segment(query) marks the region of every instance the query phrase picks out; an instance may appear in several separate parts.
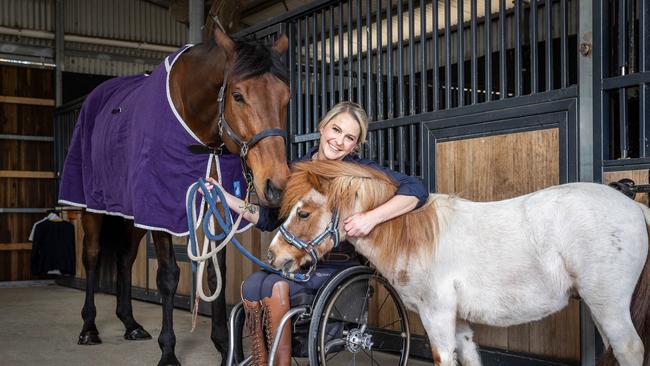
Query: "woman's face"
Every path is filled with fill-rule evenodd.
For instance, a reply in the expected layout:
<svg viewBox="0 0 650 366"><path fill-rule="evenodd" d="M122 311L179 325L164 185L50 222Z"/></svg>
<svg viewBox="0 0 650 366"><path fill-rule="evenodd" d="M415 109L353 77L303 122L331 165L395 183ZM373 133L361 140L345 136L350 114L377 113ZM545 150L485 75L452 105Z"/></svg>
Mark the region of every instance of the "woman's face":
<svg viewBox="0 0 650 366"><path fill-rule="evenodd" d="M318 159L325 160L340 160L351 153L357 145L360 132L360 127L358 122L348 113L340 113L333 118L324 126L320 130L320 139L318 155Z"/></svg>

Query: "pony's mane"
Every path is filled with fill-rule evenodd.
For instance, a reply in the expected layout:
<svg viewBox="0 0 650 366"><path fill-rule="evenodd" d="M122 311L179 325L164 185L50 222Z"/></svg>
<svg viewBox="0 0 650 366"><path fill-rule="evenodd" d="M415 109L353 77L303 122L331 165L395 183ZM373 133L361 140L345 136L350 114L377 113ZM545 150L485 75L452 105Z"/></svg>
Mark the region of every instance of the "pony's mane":
<svg viewBox="0 0 650 366"><path fill-rule="evenodd" d="M244 80L258 76L269 72L288 85L289 81L288 69L282 60L280 55L275 52L269 47L260 43L247 42L243 41L236 41L236 50L237 58L234 65L230 71L232 76L240 80Z"/></svg>
<svg viewBox="0 0 650 366"><path fill-rule="evenodd" d="M391 199L397 190L397 184L384 173L374 168L354 163L335 161L307 161L294 164L284 195L280 212L282 217L286 217L298 201L313 189L324 193L327 197L327 208L350 212L354 204L358 199L362 212L372 209ZM435 245L435 241L439 229L434 205L430 201L422 207L376 226L367 238L381 251L380 260L384 263L393 264L396 259L406 254L424 253L417 251L424 246L426 253L431 253Z"/></svg>
<svg viewBox="0 0 650 366"><path fill-rule="evenodd" d="M312 189L322 192L327 189L328 200L327 205L328 209L336 208L340 210L350 209L355 200L355 195L359 195L362 205L366 210L377 206L391 198L397 188L397 184L385 174L373 168L354 163L339 161L304 161L292 164L292 172L284 192L280 213L281 217L287 217L293 206Z"/></svg>

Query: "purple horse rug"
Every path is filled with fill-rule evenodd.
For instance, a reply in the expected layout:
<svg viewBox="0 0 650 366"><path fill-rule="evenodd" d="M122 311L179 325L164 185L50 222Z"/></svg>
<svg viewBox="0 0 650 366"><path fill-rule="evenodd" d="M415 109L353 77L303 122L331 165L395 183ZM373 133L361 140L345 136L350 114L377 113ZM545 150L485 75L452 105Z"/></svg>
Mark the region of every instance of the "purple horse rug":
<svg viewBox="0 0 650 366"><path fill-rule="evenodd" d="M164 231L174 235L183 236L188 234L188 225L185 205L186 191L200 177L208 177L214 155L193 153L188 150L189 145L203 144L184 122L173 106L169 88L169 77L172 66L181 54L192 46L185 46L165 59L151 74L114 78L103 83L92 92L83 103L72 138L62 174L58 203L86 208L89 212L120 216L134 220L135 226L146 229ZM239 197L245 196L247 187L241 168L240 158L235 155L222 155L215 161L222 184L227 191ZM243 220L238 231L245 230L251 225Z"/></svg>

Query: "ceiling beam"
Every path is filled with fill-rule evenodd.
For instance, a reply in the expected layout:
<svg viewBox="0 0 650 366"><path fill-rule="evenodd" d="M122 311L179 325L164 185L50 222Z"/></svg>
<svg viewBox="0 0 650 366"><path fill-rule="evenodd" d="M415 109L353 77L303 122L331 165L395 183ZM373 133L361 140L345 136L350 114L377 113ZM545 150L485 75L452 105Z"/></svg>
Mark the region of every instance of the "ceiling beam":
<svg viewBox="0 0 650 366"><path fill-rule="evenodd" d="M282 0L253 0L244 8L242 10L241 19L245 18L251 15L264 10L270 7L283 2Z"/></svg>

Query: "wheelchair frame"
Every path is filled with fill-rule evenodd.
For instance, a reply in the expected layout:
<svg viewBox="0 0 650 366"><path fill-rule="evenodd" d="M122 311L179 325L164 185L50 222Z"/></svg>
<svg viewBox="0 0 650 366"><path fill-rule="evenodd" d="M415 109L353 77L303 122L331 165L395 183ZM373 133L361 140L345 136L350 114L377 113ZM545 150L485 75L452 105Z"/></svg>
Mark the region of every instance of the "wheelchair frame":
<svg viewBox="0 0 650 366"><path fill-rule="evenodd" d="M318 290L311 304L292 307L282 318L274 336L274 341L269 352L269 365L274 365L276 351L279 344L281 330L296 314L299 320L309 320L308 345L309 365L320 365L320 357L318 341L323 314L332 297L340 286L351 283L361 278L375 276L381 281L383 286L390 292L401 318L401 323L403 330L400 335L402 339L403 347L401 351L400 364L407 364L410 350L410 331L406 309L397 293L387 280L377 274L375 270L367 266L359 265L344 269L332 275ZM241 340L243 325L243 306L241 302L232 309L229 319L229 333L230 339L226 366L241 366L250 364L252 356L247 357L238 364L235 360L235 352L241 353L241 349L235 349L237 345L241 346ZM366 334L365 338L366 323L358 331L352 341L341 341L341 345L356 347L372 347L372 343Z"/></svg>

